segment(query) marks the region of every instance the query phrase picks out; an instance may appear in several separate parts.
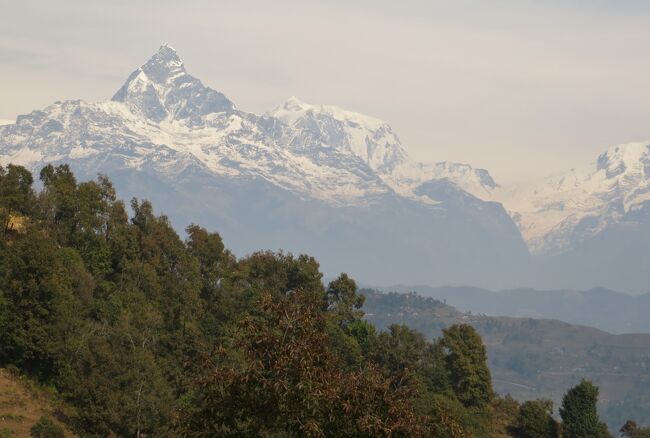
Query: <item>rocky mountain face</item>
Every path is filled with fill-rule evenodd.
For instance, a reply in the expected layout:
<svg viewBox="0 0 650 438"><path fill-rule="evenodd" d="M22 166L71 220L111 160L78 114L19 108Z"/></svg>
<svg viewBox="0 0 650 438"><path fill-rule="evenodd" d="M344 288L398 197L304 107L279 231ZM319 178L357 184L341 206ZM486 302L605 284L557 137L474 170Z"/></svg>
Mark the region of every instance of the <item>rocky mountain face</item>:
<svg viewBox="0 0 650 438"><path fill-rule="evenodd" d="M183 63L173 48L164 44L159 50L149 61L130 75L126 82L113 97L112 101L125 103L132 112L154 122L160 122L166 119L184 120L191 125L200 123L201 117L213 113L231 113L234 109L234 104L222 94L205 86L197 79L186 73Z"/></svg>
<svg viewBox="0 0 650 438"><path fill-rule="evenodd" d="M333 106L310 105L293 97L262 115L241 111L226 97L190 75L174 49L164 44L151 59L132 73L111 100L95 103L65 100L17 118L14 124L0 125L0 163L18 163L37 171L47 163L69 163L80 178L94 178L100 171L113 179L121 197L146 196L180 228L191 218L223 234L226 243L240 255L261 248L308 252L320 258L327 274L344 270L374 284L388 283L473 284L496 288L528 285L547 286L545 280L559 281L552 287L573 287L572 281L584 288L596 285L637 290L644 284L649 252L642 244L648 232L648 146L627 145L611 149L600 158L595 169L574 171L570 174L514 189L499 187L487 171L464 164L445 162L428 164L412 161L388 123ZM631 236L635 243L633 264L620 254L630 252L620 235ZM604 275L616 268L620 274Z"/></svg>

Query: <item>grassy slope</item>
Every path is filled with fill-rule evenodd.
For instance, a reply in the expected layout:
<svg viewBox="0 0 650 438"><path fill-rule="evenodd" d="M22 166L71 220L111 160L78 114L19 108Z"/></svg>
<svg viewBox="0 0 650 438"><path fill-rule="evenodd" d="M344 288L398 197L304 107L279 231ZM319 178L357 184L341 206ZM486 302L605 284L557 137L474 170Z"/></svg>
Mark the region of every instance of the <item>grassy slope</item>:
<svg viewBox="0 0 650 438"><path fill-rule="evenodd" d="M50 396L43 390L28 382L23 380L4 369L0 368L0 437L29 437L31 428L44 414L63 426L55 417L56 409ZM66 437L76 437L71 432L66 431Z"/></svg>

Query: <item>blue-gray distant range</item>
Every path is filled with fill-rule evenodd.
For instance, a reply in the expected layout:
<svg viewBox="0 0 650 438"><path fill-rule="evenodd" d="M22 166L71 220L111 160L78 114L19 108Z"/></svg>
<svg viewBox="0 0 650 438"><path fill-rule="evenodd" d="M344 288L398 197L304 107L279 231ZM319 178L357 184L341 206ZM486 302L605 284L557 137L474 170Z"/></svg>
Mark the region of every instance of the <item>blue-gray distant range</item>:
<svg viewBox="0 0 650 438"><path fill-rule="evenodd" d="M181 230L192 221L219 232L238 256L263 248L315 255L329 276L344 270L365 283L380 284L473 285L492 288L529 287L588 289L597 285L639 294L650 289L650 149L647 142L609 147L593 164L545 179L511 187L500 187L486 170L452 162L420 163L411 160L390 126L383 121L333 106L306 104L293 97L261 116L239 110L227 97L188 74L174 49L164 44L150 60L131 74L111 100L91 104L79 100L58 102L18 118L14 124L0 126L0 163L22 164L36 172L47 163L69 163L81 179L94 178L99 172L109 175L124 200L134 196L147 198Z"/></svg>

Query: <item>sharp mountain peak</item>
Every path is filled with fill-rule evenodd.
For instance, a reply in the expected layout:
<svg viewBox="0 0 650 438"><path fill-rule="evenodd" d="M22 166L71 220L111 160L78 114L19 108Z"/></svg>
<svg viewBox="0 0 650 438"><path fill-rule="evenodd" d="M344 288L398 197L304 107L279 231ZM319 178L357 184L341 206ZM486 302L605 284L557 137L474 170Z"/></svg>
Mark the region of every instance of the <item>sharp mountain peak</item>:
<svg viewBox="0 0 650 438"><path fill-rule="evenodd" d="M221 93L203 85L201 81L187 73L183 62L174 48L167 44L163 44L149 60L130 75L122 87L115 94L111 100L125 103L136 113L140 114L153 121L159 122L165 119L177 119L189 120L195 123L202 116L212 113L229 112L235 109L234 104Z"/></svg>

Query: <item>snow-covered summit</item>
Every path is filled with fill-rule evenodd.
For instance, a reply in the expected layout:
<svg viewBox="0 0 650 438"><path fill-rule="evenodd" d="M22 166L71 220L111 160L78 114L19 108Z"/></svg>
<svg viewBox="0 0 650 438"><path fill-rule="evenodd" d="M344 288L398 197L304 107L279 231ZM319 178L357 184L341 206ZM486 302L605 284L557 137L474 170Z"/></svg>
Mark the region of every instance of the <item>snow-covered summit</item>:
<svg viewBox="0 0 650 438"><path fill-rule="evenodd" d="M631 143L610 147L604 154L600 155L597 161L597 170L605 172L605 177L610 180L624 175L627 183L650 179L650 143L646 142L640 143Z"/></svg>
<svg viewBox="0 0 650 438"><path fill-rule="evenodd" d="M406 154L397 136L386 122L378 119L355 112L345 110L339 107L330 105L315 105L304 103L295 97L291 97L280 105L266 114L272 117L278 119L288 125L290 129L283 133L281 141L293 150L299 153L306 153L315 152L328 148L334 148L340 151L348 152L362 159L373 171L384 172L389 172L406 159Z"/></svg>
<svg viewBox="0 0 650 438"><path fill-rule="evenodd" d="M291 124L304 117L310 114L325 114L337 120L353 124L357 124L370 129L378 129L387 124L385 121L356 112L346 110L334 105L318 105L306 103L294 96L292 96L282 103L267 113L272 116Z"/></svg>
<svg viewBox="0 0 650 438"><path fill-rule="evenodd" d="M19 162L35 168L47 162L83 159L90 167L102 162L115 162L127 168L155 168L162 172L182 172L186 166L197 166L216 175L241 178L259 177L302 196L338 205L353 205L367 202L389 193L429 204L439 202L432 195L422 196L420 186L437 179L488 201L496 185L487 171L462 164L445 162L425 164L411 160L394 131L385 121L331 105L308 104L293 97L261 116L241 111L221 93L206 86L188 73L182 60L171 46L165 44L145 63L132 73L110 101L91 103L76 100L60 102L18 118L17 123L0 128L0 160Z"/></svg>
<svg viewBox="0 0 650 438"><path fill-rule="evenodd" d="M494 197L494 193L499 187L486 169L475 168L468 164L444 161L431 164L412 161L405 161L398 166L386 177L400 192L405 194L417 191L419 186L433 180L443 179L453 183L465 191L482 200L491 201Z"/></svg>
<svg viewBox="0 0 650 438"><path fill-rule="evenodd" d="M496 196L513 214L530 248L533 253L556 253L565 251L593 237L610 225L621 221L630 213L644 206L650 199L650 142L642 142L618 145L610 147L591 164L537 181L505 189Z"/></svg>
<svg viewBox="0 0 650 438"><path fill-rule="evenodd" d="M360 158L393 189L404 196L418 198L416 193L418 186L432 180L444 179L458 186L462 189L481 199L490 200L492 192L497 186L487 170L474 168L467 164L447 162L440 162L433 164L421 163L410 159L397 136L388 123L380 119L372 117L331 105L316 105L306 103L295 97L291 97L266 114L282 121L290 127L282 139L282 143L299 153L314 153L323 149L332 148L348 152Z"/></svg>
<svg viewBox="0 0 650 438"><path fill-rule="evenodd" d="M182 61L175 50L169 45L162 45L157 52L143 65L132 73L122 87L115 94L111 100L127 104L131 110L155 122L160 122L167 119L187 120L191 123L197 123L200 117L212 113L228 112L234 110L234 104L221 93L204 86L200 81L187 73Z"/></svg>

